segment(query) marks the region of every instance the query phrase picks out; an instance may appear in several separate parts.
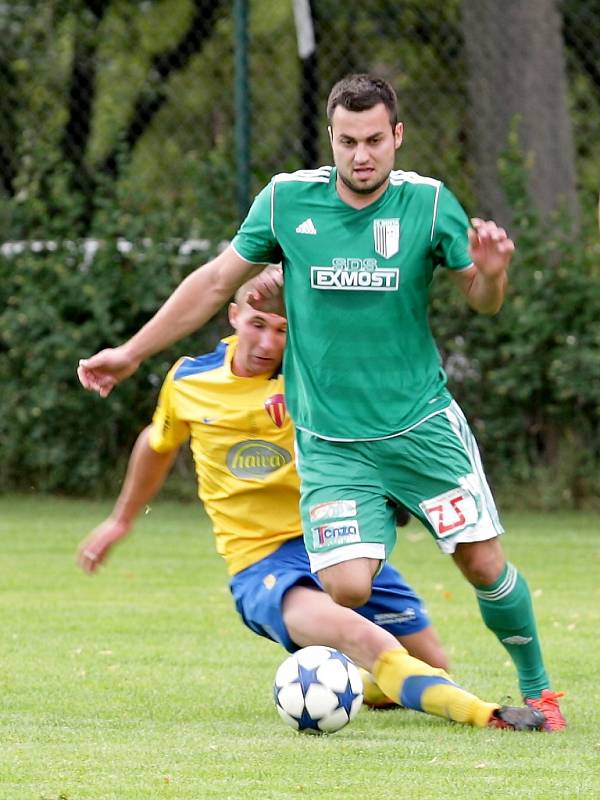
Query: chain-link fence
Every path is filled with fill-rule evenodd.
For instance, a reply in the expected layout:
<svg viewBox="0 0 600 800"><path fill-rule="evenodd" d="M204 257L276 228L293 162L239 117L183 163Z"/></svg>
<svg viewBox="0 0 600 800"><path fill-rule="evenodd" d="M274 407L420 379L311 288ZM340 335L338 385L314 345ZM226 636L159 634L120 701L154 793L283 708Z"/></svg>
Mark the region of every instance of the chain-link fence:
<svg viewBox="0 0 600 800"><path fill-rule="evenodd" d="M390 80L398 92L406 134L398 165L447 180L468 208L503 215L495 165L517 114L523 148L534 155L532 189L541 211L551 210L563 198L572 210L596 197L600 158L600 9L599 0L443 0L134 0L14 0L0 3L0 197L5 201L44 191L51 178L61 172L66 189L81 193L84 227L91 222L98 190L115 184L145 208L181 207L211 239L232 233L249 198L273 173L330 162L324 108L331 83L349 71L373 71ZM19 217L2 202L1 231L4 239L28 234L17 229Z"/></svg>
<svg viewBox="0 0 600 800"><path fill-rule="evenodd" d="M87 493L111 486L138 430L147 423L162 376L180 352L207 352L226 325L223 317L149 363L104 401L78 390L74 367L80 357L122 341L141 326L184 276L233 234L252 196L273 173L331 162L324 109L331 84L348 72L372 71L390 80L398 93L405 134L397 166L445 179L470 211L499 219L513 211L518 244L506 305L497 319L473 317L445 281L436 281L431 318L457 397L473 419L492 479L518 501L525 486L525 503L576 504L600 495L600 360L598 248L587 224L595 216L600 158L600 0L328 0L0 0L0 384L2 388L0 489L32 487ZM578 238L566 236L561 225L543 226L532 211L547 215L562 203L579 218ZM94 447L85 446L95 427Z"/></svg>

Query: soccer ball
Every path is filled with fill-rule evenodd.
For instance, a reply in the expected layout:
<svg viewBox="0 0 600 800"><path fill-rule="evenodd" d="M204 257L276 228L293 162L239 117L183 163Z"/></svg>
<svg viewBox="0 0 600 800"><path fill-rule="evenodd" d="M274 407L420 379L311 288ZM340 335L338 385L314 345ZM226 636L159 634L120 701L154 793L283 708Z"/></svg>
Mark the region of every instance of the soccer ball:
<svg viewBox="0 0 600 800"><path fill-rule="evenodd" d="M315 734L336 732L342 728L358 713L363 701L362 678L357 668L349 658L337 650L323 646L310 646L299 650L284 661L277 670L274 683L274 697L277 710L283 720L298 731Z"/></svg>

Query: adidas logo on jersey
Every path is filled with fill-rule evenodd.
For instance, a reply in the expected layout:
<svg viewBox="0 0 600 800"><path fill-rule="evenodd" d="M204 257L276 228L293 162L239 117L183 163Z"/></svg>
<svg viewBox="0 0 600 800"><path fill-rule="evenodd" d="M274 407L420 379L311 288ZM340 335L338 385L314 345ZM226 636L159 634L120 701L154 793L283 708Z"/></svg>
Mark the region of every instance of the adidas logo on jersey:
<svg viewBox="0 0 600 800"><path fill-rule="evenodd" d="M305 220L296 227L296 233L303 234L316 235L317 231L311 218L308 218Z"/></svg>

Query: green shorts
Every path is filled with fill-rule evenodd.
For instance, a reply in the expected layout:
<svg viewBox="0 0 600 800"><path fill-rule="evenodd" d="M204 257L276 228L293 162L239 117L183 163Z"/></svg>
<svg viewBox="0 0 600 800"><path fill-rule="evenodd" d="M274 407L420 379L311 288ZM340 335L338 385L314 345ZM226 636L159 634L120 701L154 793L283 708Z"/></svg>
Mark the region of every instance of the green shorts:
<svg viewBox="0 0 600 800"><path fill-rule="evenodd" d="M491 492L484 474L477 446L465 418L455 401L450 406L401 434L386 439L357 442L329 441L303 431L297 430L297 465L301 480L301 511L305 542L313 572L343 561L361 557L383 560L389 557L396 540L394 505L400 502L426 526L443 552L453 553L458 543L492 539L503 532Z"/></svg>

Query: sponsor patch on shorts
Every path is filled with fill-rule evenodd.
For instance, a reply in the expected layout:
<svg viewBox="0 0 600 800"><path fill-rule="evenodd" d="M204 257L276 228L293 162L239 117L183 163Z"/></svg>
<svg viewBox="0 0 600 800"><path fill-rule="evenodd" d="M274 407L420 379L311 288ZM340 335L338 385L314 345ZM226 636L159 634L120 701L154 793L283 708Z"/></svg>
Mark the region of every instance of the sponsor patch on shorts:
<svg viewBox="0 0 600 800"><path fill-rule="evenodd" d="M325 524L311 528L313 539L313 545L315 549L325 548L334 545L343 545L360 542L361 540L359 527L357 519L347 521Z"/></svg>
<svg viewBox="0 0 600 800"><path fill-rule="evenodd" d="M322 503L309 507L310 522L316 522L327 519L339 519L356 516L356 500L340 500L331 502Z"/></svg>
<svg viewBox="0 0 600 800"><path fill-rule="evenodd" d="M395 624L399 624L415 620L416 616L416 612L414 608L407 608L399 612L388 612L375 614L373 619L376 624L382 626Z"/></svg>
<svg viewBox="0 0 600 800"><path fill-rule="evenodd" d="M466 528L476 524L480 516L478 507L475 497L465 488L456 488L420 503L420 507L432 526L438 538L453 536Z"/></svg>

